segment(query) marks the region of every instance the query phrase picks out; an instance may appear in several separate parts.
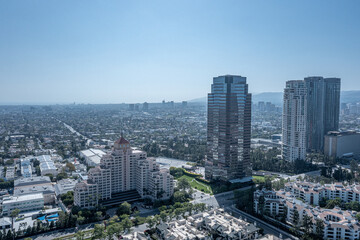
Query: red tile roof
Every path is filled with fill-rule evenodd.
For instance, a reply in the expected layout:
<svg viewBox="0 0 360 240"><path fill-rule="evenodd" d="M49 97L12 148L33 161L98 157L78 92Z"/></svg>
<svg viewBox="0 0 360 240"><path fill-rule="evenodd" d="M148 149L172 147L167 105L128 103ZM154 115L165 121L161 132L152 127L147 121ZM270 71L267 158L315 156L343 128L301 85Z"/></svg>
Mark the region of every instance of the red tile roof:
<svg viewBox="0 0 360 240"><path fill-rule="evenodd" d="M119 139L115 141L115 143L120 144L129 144L129 140L128 142L125 138L121 137Z"/></svg>

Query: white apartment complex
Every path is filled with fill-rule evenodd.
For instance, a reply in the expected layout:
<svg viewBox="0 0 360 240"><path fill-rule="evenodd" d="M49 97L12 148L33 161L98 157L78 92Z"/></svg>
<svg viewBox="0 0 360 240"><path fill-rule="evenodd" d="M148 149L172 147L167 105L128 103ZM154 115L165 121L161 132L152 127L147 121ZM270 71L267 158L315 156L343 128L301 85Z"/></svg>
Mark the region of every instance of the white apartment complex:
<svg viewBox="0 0 360 240"><path fill-rule="evenodd" d="M92 207L99 203L99 200L105 200L112 199L113 194L119 193L136 189L142 198L147 197L155 199L167 199L171 197L173 193L173 178L167 169L160 169L154 158L147 158L146 153L142 151L132 149L129 142L123 138L119 138L115 143L112 151L102 157L100 166L90 169L88 173L89 177L87 181L80 182L75 186L74 197L74 204L81 207ZM85 201L91 198L91 204Z"/></svg>
<svg viewBox="0 0 360 240"><path fill-rule="evenodd" d="M297 182L290 182L285 184L285 191L292 193L296 197L301 198L305 202L309 204L318 206L320 200L324 198L327 199L331 199L340 198L344 202L351 202L353 201L360 202L360 185L355 185L345 186L341 183L328 184L322 185L317 183L313 183L296 181Z"/></svg>
<svg viewBox="0 0 360 240"><path fill-rule="evenodd" d="M169 169L161 169L157 163L155 158L146 158L137 162L136 176L137 174L137 183L136 188L142 198L149 197L153 199L169 199L173 192L173 177L169 173Z"/></svg>
<svg viewBox="0 0 360 240"><path fill-rule="evenodd" d="M298 200L296 196L292 194L292 192L281 190L276 192L264 190L257 190L254 194L254 209L256 213L263 214L278 218L281 216L285 217L286 221L294 225L295 224L294 220L295 210L298 214L298 224L301 224L305 215L311 217L313 224L313 230L316 231L316 220L319 219L323 221L324 225L324 239L333 240L341 239L348 240L355 240L360 238L360 225L356 217L357 212L351 211L344 211L337 207L333 209L325 209L318 207L313 207L307 203L302 202L305 200Z"/></svg>
<svg viewBox="0 0 360 240"><path fill-rule="evenodd" d="M12 196L6 197L3 198L2 207L2 212L4 216L9 216L12 211L16 209L20 209L20 212L25 212L39 210L43 209L44 205L44 198L42 193L35 193L37 194L25 195L16 197Z"/></svg>
<svg viewBox="0 0 360 240"><path fill-rule="evenodd" d="M307 90L304 81L300 80L299 81L295 80L295 81L286 81L286 87L284 90L283 106L282 127L282 155L285 160L290 161L294 161L297 159L305 159L306 155L306 137L307 103Z"/></svg>

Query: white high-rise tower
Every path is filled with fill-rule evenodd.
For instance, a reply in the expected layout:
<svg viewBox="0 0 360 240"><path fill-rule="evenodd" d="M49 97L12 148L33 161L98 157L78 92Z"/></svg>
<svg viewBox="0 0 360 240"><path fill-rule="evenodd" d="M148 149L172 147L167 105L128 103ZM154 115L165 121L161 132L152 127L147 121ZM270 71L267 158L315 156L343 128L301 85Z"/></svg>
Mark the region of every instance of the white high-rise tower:
<svg viewBox="0 0 360 240"><path fill-rule="evenodd" d="M306 134L307 128L306 124L307 116L307 90L304 81L301 80L297 81L287 81L285 90L284 88L283 116L283 120L282 139L283 143L282 148L282 155L285 160L289 161L293 161L297 159L305 160L306 154Z"/></svg>

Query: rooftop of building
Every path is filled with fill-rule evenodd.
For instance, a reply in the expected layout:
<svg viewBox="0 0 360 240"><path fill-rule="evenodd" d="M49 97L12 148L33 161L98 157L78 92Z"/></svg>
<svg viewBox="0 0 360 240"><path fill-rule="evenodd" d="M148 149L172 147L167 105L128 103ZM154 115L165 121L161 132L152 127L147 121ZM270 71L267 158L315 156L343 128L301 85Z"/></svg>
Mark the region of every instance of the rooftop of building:
<svg viewBox="0 0 360 240"><path fill-rule="evenodd" d="M130 144L129 141L122 137L119 138L119 139L115 141L115 143L120 144Z"/></svg>
<svg viewBox="0 0 360 240"><path fill-rule="evenodd" d="M31 194L19 196L12 196L4 197L3 202L3 204L8 204L17 202L22 201L29 201L34 200L43 199L43 194L41 193L34 193L36 194Z"/></svg>
<svg viewBox="0 0 360 240"><path fill-rule="evenodd" d="M40 156L35 157L37 158L37 159L40 163L45 162L52 162L51 156L49 155L42 155Z"/></svg>
<svg viewBox="0 0 360 240"><path fill-rule="evenodd" d="M346 131L342 132L336 131L331 131L325 136L339 136L337 137L343 136L358 135L360 135L360 132L354 131Z"/></svg>
<svg viewBox="0 0 360 240"><path fill-rule="evenodd" d="M54 186L50 184L38 184L40 185L23 186L14 188L14 196L18 196L30 194L39 193L50 194L55 192Z"/></svg>
<svg viewBox="0 0 360 240"><path fill-rule="evenodd" d="M105 152L99 149L89 148L91 149L84 150L80 152L87 157L90 157L97 156L101 158L102 156L106 154Z"/></svg>
<svg viewBox="0 0 360 240"><path fill-rule="evenodd" d="M47 176L34 176L36 177L26 178L21 178L14 181L14 185L15 187L19 186L23 186L39 184L47 183L51 183L51 181L49 177Z"/></svg>

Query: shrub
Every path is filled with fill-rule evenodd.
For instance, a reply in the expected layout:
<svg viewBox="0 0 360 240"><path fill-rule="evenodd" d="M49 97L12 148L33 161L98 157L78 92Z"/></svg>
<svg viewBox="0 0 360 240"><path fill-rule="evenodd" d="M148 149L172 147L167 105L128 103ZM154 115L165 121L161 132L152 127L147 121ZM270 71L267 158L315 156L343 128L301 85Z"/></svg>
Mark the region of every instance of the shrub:
<svg viewBox="0 0 360 240"><path fill-rule="evenodd" d="M188 176L196 178L197 177L202 177L202 175L200 174L189 172L185 170L183 170L184 174Z"/></svg>

